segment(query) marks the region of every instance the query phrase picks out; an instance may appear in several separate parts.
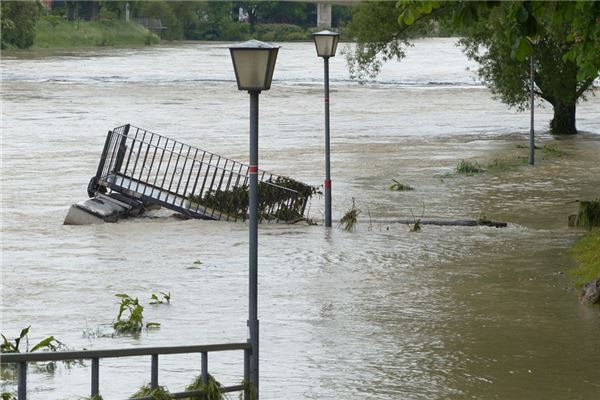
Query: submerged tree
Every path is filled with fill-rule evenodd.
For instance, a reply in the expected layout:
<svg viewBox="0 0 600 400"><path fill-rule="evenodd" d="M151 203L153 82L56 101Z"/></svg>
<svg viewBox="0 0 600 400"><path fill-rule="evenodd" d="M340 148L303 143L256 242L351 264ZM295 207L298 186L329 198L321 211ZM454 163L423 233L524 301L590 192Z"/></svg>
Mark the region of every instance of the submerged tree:
<svg viewBox="0 0 600 400"><path fill-rule="evenodd" d="M535 56L536 64L535 94L553 105L554 115L549 127L555 134L576 134L576 104L592 86L594 79L598 78L600 67L600 2L576 1L572 2L516 1L509 2L459 1L450 2L434 1L425 2L411 1L363 3L355 9L350 27L351 32L358 40L356 51L347 55L352 75L360 78L377 75L382 64L377 57L382 55L382 60L401 59L405 56L403 49L409 44L408 39L425 26L436 27L441 24L450 25L464 38L459 41L468 56L480 63L479 74L490 87L495 95L508 105L522 110L528 107L530 57Z"/></svg>

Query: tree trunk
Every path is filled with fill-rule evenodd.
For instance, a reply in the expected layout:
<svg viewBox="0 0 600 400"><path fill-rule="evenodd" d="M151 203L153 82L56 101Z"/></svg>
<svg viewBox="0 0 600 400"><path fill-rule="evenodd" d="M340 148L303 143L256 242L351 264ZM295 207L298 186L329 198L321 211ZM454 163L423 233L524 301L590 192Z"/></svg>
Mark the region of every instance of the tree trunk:
<svg viewBox="0 0 600 400"><path fill-rule="evenodd" d="M552 134L567 135L572 135L577 133L576 124L576 100L569 103L563 103L557 102L553 104L554 114L553 118L550 122L550 129Z"/></svg>

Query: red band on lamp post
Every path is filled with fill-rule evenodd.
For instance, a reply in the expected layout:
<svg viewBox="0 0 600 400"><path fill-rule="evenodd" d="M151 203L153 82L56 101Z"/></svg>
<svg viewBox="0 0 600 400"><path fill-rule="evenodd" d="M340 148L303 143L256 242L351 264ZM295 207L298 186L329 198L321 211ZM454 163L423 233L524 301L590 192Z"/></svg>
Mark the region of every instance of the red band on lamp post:
<svg viewBox="0 0 600 400"><path fill-rule="evenodd" d="M325 180L324 182L324 186L325 188L329 188L330 189L332 185L332 181L330 180Z"/></svg>
<svg viewBox="0 0 600 400"><path fill-rule="evenodd" d="M324 102L325 104L329 104L330 100L329 102L329 98L324 98Z"/></svg>
<svg viewBox="0 0 600 400"><path fill-rule="evenodd" d="M251 173L257 174L258 172L258 167L255 165L250 165L249 168L249 173L250 173L253 174Z"/></svg>

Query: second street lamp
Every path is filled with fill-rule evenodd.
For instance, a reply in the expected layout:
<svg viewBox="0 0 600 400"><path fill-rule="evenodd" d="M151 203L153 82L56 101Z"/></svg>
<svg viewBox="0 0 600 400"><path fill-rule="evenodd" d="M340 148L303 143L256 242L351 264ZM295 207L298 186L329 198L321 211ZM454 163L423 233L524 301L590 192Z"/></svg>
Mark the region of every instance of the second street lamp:
<svg viewBox="0 0 600 400"><path fill-rule="evenodd" d="M248 319L249 339L251 346L251 353L249 363L249 378L257 399L259 391L259 324L257 311L258 307L258 267L257 263L258 249L258 99L261 91L270 89L273 74L279 47L254 40L229 47L239 90L247 90L250 95L250 123L249 192L249 315Z"/></svg>
<svg viewBox="0 0 600 400"><path fill-rule="evenodd" d="M330 164L330 126L329 103L329 58L335 56L336 51L339 38L339 33L326 30L312 34L316 47L317 55L323 58L324 62L324 88L325 122L325 169L326 175L324 184L325 202L325 227L331 227L331 187Z"/></svg>

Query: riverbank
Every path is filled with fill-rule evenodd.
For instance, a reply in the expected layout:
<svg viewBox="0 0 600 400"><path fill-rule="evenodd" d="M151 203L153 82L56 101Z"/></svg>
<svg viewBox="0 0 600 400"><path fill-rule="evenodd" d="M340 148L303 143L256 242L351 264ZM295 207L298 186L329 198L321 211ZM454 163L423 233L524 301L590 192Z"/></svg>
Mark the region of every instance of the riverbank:
<svg viewBox="0 0 600 400"><path fill-rule="evenodd" d="M99 47L120 47L141 46L158 44L162 41L160 37L137 23L114 20L82 21L67 21L55 16L48 16L39 20L35 27L35 39L31 48L35 50L48 49L82 48ZM312 33L317 29L310 29L291 24L257 24L254 32L250 32L250 26L246 24L236 24L235 29L225 30L216 34L207 33L196 40L218 40L241 41L253 39L270 42L293 42L312 41Z"/></svg>
<svg viewBox="0 0 600 400"><path fill-rule="evenodd" d="M35 37L32 49L71 48L101 47L108 46L142 46L160 43L160 38L156 35L137 23L112 20L90 21L66 21L56 17L45 17L37 22L35 29Z"/></svg>
<svg viewBox="0 0 600 400"><path fill-rule="evenodd" d="M573 278L577 287L581 288L587 283L600 278L600 229L595 229L584 236L573 245L570 251L572 255L580 265L571 271L571 275Z"/></svg>

